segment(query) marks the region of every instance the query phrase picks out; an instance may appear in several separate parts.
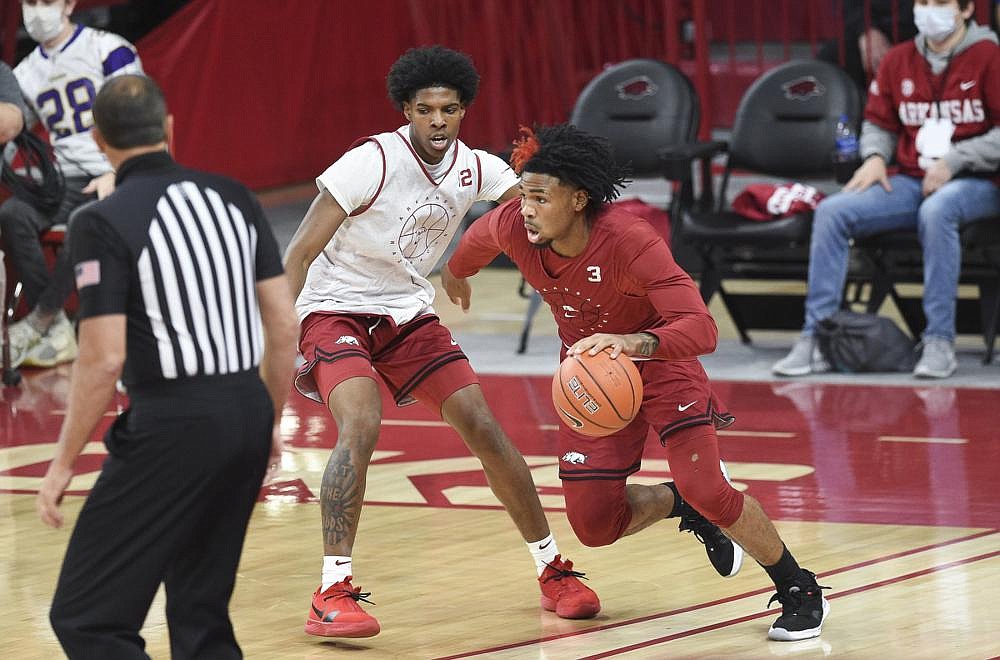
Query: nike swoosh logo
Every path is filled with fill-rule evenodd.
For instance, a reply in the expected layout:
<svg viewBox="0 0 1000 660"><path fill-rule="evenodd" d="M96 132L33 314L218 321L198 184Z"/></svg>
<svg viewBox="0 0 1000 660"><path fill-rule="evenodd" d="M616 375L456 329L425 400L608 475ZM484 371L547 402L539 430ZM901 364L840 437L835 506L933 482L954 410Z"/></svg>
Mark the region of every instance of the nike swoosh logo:
<svg viewBox="0 0 1000 660"><path fill-rule="evenodd" d="M541 545L539 546L539 550L543 550L547 548L550 544L551 546L552 541L551 540L549 541L543 545Z"/></svg>
<svg viewBox="0 0 1000 660"><path fill-rule="evenodd" d="M584 426L583 422L570 414L564 410L560 408L560 412L568 419L571 425L575 428L581 428Z"/></svg>
<svg viewBox="0 0 1000 660"><path fill-rule="evenodd" d="M678 411L683 412L685 411L696 403L697 403L697 399L685 405L678 405L677 408Z"/></svg>
<svg viewBox="0 0 1000 660"><path fill-rule="evenodd" d="M335 560L335 565L339 566L351 563L352 560L343 561L337 560Z"/></svg>
<svg viewBox="0 0 1000 660"><path fill-rule="evenodd" d="M336 617L339 613L339 610L332 610L329 614L316 608L315 605L312 605L312 609L314 613L320 621L325 622L332 622Z"/></svg>
<svg viewBox="0 0 1000 660"><path fill-rule="evenodd" d="M976 85L976 81L965 81L960 83L960 88L962 91L966 91L970 89Z"/></svg>

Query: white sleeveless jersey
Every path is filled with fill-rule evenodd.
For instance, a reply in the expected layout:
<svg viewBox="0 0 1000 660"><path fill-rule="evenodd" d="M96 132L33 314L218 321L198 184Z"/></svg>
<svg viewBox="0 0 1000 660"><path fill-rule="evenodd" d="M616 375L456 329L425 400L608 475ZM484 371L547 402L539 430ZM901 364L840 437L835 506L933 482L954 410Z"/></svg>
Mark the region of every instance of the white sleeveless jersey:
<svg viewBox="0 0 1000 660"><path fill-rule="evenodd" d="M316 180L320 190L328 190L349 215L320 255L312 263L296 305L299 320L317 310L389 316L398 326L433 310L434 286L426 279L458 231L467 212L477 200L496 200L519 181L514 171L499 158L481 150L472 150L458 140L432 174L410 145L406 125L399 130L372 136L343 156Z"/></svg>
<svg viewBox="0 0 1000 660"><path fill-rule="evenodd" d="M40 44L18 64L14 71L27 103L48 131L58 162L66 176L93 177L110 171L111 167L94 142L89 132L93 124L92 107L95 96L107 79L120 74L142 74L142 67L134 46L120 36L77 24L75 31L68 41L56 50L48 53Z"/></svg>

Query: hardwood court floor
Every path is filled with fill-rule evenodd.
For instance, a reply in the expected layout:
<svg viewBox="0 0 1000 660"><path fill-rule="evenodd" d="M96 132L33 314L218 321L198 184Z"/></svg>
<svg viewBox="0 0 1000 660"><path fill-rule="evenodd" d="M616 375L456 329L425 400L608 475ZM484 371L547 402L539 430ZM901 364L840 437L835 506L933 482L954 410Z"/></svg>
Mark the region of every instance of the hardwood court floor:
<svg viewBox="0 0 1000 660"><path fill-rule="evenodd" d="M1000 588L1000 504L993 493L1000 446L995 427L997 392L977 389L871 387L805 383L719 383L720 394L739 415L737 427L721 436L720 447L735 482L762 501L801 563L818 573L833 608L821 639L794 643L767 642L766 631L777 610L764 608L772 591L763 572L749 561L737 577L724 581L709 567L700 544L669 521L607 548L582 548L567 525L556 471L555 416L547 399L548 377L484 376L482 385L502 422L526 456L562 551L586 574L605 607L595 620L567 621L540 610L531 561L515 529L490 493L480 468L455 435L421 408L385 406L384 434L373 463L355 558L357 583L369 592L384 632L367 640L327 642L301 632L311 593L317 586L322 553L315 495L335 432L323 407L292 396L282 426L293 448L284 458L282 481L265 492L252 520L231 612L247 658L377 658L488 657L492 658L713 657L987 658L1000 655L1000 627L988 606ZM65 402L67 367L27 374L23 388L3 391L0 428L0 657L22 659L59 657L59 649L47 623L47 609L69 531L44 528L34 514L33 493L46 466ZM88 449L65 505L70 525L98 470L103 450L95 441ZM169 657L162 598L157 597L143 632L153 658ZM670 477L658 444L653 440L636 481L657 482Z"/></svg>

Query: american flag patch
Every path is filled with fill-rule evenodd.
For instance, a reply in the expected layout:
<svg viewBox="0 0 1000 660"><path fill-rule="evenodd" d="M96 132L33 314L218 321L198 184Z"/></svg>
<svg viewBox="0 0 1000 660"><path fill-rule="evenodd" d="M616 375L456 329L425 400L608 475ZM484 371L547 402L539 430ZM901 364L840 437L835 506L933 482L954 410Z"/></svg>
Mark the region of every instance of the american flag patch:
<svg viewBox="0 0 1000 660"><path fill-rule="evenodd" d="M101 280L100 263L97 259L78 263L75 267L75 277L77 290L85 287L99 284Z"/></svg>

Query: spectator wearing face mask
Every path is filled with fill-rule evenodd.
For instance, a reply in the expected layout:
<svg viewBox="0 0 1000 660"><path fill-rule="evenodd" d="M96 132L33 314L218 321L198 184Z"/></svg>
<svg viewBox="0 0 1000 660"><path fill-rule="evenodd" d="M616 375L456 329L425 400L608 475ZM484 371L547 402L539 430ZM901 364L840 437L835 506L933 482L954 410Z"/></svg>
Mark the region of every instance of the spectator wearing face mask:
<svg viewBox="0 0 1000 660"><path fill-rule="evenodd" d="M954 347L957 286L961 262L960 227L973 221L1000 214L1000 190L997 186L1000 163L1000 50L995 33L973 21L974 0L915 0L913 12L919 36L888 51L870 88L861 137L862 164L842 192L822 200L815 213L811 244L805 324L801 336L787 356L772 367L775 374L794 377L829 370L813 337L817 324L840 308L851 239L889 231L916 230L923 247L924 281L923 309L927 320L921 355L913 374L922 378L947 378L957 367ZM886 165L895 158L899 173L889 177Z"/></svg>
<svg viewBox="0 0 1000 660"><path fill-rule="evenodd" d="M13 70L30 112L25 121L30 125L40 120L47 131L57 162L65 176L66 192L61 204L54 213L40 209L30 200L13 197L0 205L0 228L8 257L23 284L25 298L31 311L27 317L9 327L12 366L26 365L44 367L75 359L77 349L73 327L62 308L73 287L73 275L64 249L50 272L41 247L40 235L54 225L66 223L72 210L90 200L106 196L114 187L114 172L91 136L93 101L106 80L123 73L143 73L135 47L117 35L79 25L69 21L77 0L23 0L21 4L25 29L38 44Z"/></svg>

